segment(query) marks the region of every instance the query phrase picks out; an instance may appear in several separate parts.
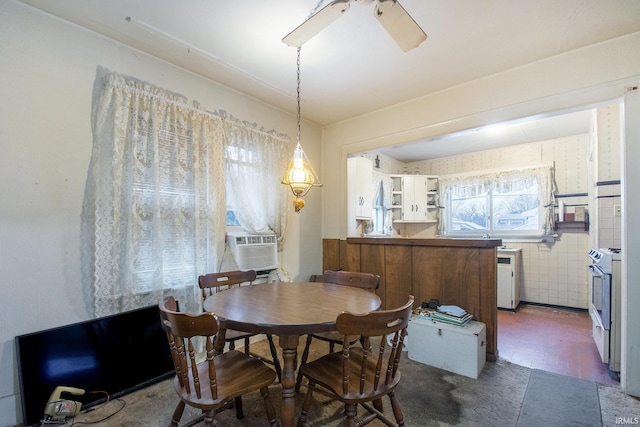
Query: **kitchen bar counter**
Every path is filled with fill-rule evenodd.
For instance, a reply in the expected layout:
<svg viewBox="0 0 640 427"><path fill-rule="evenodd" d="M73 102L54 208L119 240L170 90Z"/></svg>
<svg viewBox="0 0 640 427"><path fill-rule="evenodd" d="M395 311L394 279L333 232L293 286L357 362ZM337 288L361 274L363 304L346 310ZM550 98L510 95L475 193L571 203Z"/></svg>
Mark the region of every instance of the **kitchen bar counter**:
<svg viewBox="0 0 640 427"><path fill-rule="evenodd" d="M445 238L413 238L391 237L355 237L346 239L348 243L359 244L373 244L396 245L421 246L436 246L459 247L494 248L498 247L502 245L502 239L493 239Z"/></svg>
<svg viewBox="0 0 640 427"><path fill-rule="evenodd" d="M373 237L333 239L323 239L323 269L358 271L367 272L379 275L381 279L377 294L381 297L383 309L400 306L410 294L415 296L416 305L437 298L441 305L457 305L472 314L474 319L486 324L487 334L486 350L488 361L497 359L497 248L502 245L501 239L457 239L435 238L425 239Z"/></svg>

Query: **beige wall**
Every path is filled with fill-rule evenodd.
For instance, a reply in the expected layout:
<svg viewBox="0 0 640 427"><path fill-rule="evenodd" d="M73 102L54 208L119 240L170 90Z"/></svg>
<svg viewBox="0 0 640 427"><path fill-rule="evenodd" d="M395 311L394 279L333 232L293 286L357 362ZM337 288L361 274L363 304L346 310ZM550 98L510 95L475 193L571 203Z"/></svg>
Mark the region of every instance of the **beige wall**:
<svg viewBox="0 0 640 427"><path fill-rule="evenodd" d="M2 284L3 308L0 313L0 426L12 425L20 420L19 389L13 340L14 336L88 319L90 314L84 301L81 286L80 242L80 216L92 144L91 111L99 76L106 71L114 71L183 95L199 102L207 109L223 109L236 117L296 137L296 121L294 116L169 64L38 12L16 2L0 2L0 77L3 83L0 87L0 266ZM296 280L321 271L321 214L322 190L313 189L307 198L307 207L299 214L291 213L280 265ZM304 149L314 165L321 164L321 128L303 122Z"/></svg>

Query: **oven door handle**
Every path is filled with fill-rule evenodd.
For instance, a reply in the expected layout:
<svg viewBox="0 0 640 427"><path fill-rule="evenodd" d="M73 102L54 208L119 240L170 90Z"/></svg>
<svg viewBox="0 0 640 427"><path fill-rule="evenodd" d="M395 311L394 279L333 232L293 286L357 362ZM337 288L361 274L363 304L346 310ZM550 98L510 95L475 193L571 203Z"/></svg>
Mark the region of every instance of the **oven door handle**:
<svg viewBox="0 0 640 427"><path fill-rule="evenodd" d="M587 268L592 276L597 277L602 277L603 275L603 274L600 269L599 269L593 265L588 265Z"/></svg>

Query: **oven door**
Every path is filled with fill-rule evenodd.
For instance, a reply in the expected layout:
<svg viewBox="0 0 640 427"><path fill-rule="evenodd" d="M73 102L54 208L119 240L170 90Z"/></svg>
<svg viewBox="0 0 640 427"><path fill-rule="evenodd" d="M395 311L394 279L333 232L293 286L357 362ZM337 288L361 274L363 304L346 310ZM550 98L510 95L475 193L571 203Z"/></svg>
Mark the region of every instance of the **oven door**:
<svg viewBox="0 0 640 427"><path fill-rule="evenodd" d="M590 277L590 313L592 320L592 336L597 348L602 361L605 363L609 363L610 327L610 321L603 322L603 317L610 311L604 307L608 307L609 297L604 291L607 287L608 278L596 265L589 265L588 270Z"/></svg>
<svg viewBox="0 0 640 427"><path fill-rule="evenodd" d="M596 316L604 329L609 330L611 325L611 318L610 314L611 306L611 275L604 273L595 265L589 265L588 268L591 280L591 308L592 314Z"/></svg>

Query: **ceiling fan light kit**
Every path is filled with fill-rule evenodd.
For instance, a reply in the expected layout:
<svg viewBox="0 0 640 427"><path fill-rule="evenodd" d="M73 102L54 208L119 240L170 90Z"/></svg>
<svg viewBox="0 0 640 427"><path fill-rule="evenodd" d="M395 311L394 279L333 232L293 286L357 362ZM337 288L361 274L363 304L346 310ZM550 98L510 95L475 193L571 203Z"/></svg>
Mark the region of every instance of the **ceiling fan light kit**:
<svg viewBox="0 0 640 427"><path fill-rule="evenodd" d="M334 0L312 15L282 39L284 43L290 46L300 47L343 14L348 11L352 1L363 4L370 4L375 1L374 15L378 21L400 47L406 52L418 46L427 38L426 34L397 0Z"/></svg>

